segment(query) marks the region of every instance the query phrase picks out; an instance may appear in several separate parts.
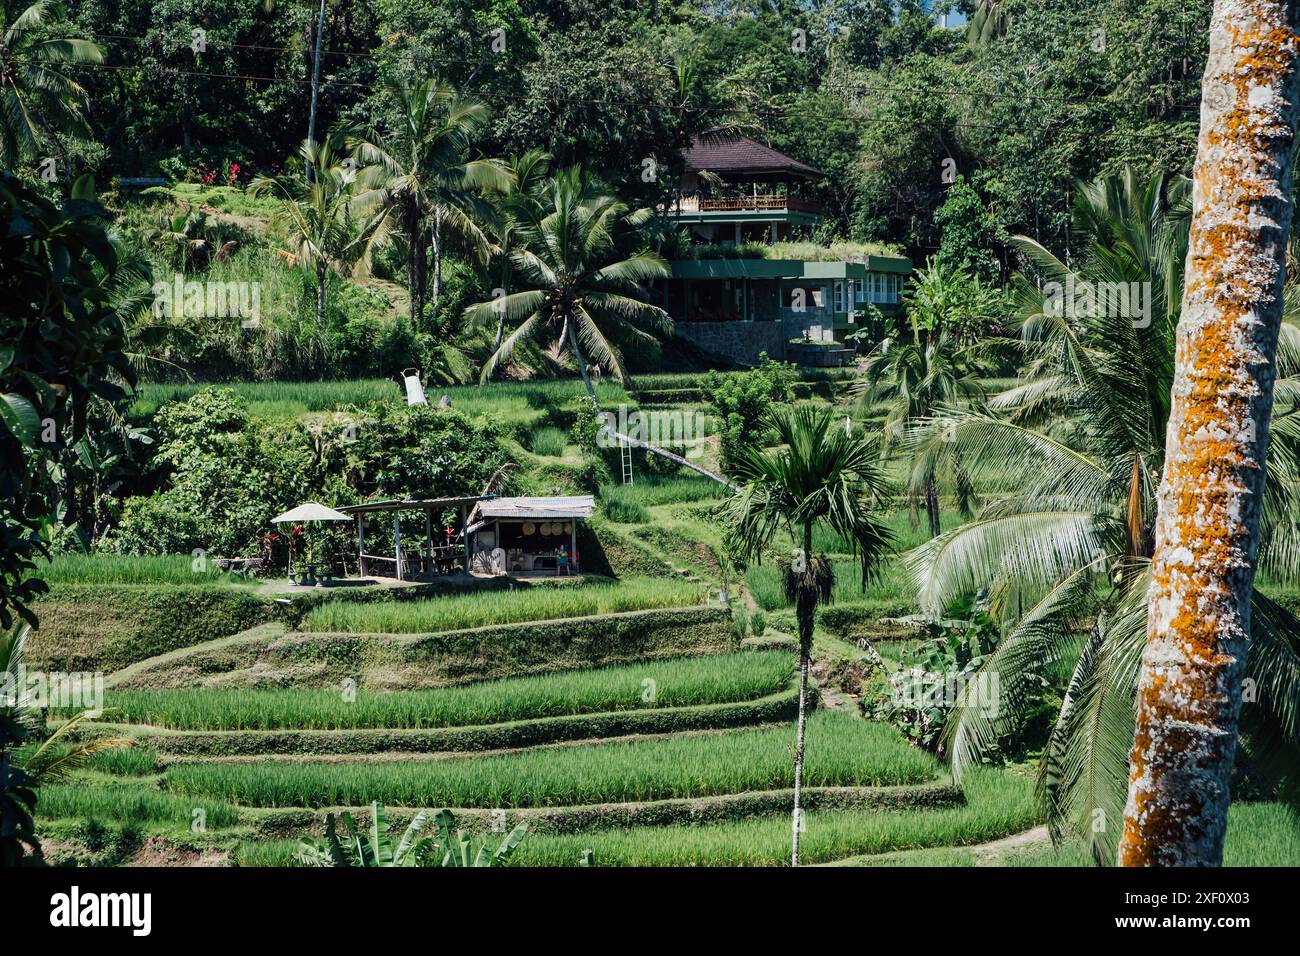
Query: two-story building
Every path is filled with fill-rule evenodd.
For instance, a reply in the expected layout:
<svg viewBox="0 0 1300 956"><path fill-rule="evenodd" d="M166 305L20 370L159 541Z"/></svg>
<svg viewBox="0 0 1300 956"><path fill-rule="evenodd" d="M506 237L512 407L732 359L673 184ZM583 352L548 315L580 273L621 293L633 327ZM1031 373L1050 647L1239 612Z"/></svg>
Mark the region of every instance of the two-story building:
<svg viewBox="0 0 1300 956"><path fill-rule="evenodd" d="M854 353L843 346L846 335L863 327L870 303L886 315L898 310L905 278L913 270L909 259L895 256L851 255L839 260L827 248L811 258L792 256L788 243L798 235L798 227L815 225L822 217L819 205L800 194L808 184L824 176L823 172L749 138L705 133L685 153L685 169L667 213L689 234L700 254L671 262L671 278L661 283L662 304L674 321L675 333L706 352L742 365L757 362L759 354L819 365L844 364Z"/></svg>

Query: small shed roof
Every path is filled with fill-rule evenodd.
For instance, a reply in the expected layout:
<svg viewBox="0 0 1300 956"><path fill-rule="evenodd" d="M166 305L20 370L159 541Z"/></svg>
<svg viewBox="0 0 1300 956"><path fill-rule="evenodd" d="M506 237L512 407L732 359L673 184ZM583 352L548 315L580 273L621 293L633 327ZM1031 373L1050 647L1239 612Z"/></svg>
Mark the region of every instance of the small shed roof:
<svg viewBox="0 0 1300 956"><path fill-rule="evenodd" d="M480 514L482 518L509 519L586 519L592 515L594 508L594 498L590 495L572 496L530 497L503 497L483 501L480 507Z"/></svg>
<svg viewBox="0 0 1300 956"><path fill-rule="evenodd" d="M455 497L420 499L393 499L354 505L341 506L338 511L348 514L411 510L433 510L473 504L485 500L487 496L465 496Z"/></svg>

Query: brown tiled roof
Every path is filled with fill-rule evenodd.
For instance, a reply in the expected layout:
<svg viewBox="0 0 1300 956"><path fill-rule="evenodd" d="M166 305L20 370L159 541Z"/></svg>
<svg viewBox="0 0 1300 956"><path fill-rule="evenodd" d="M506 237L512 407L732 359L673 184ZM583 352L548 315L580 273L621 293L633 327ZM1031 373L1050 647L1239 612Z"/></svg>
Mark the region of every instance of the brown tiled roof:
<svg viewBox="0 0 1300 956"><path fill-rule="evenodd" d="M691 172L707 170L720 175L729 175L783 172L806 177L821 177L825 175L821 170L798 161L778 151L746 137L728 134L706 132L693 138L692 145L684 152L686 171Z"/></svg>

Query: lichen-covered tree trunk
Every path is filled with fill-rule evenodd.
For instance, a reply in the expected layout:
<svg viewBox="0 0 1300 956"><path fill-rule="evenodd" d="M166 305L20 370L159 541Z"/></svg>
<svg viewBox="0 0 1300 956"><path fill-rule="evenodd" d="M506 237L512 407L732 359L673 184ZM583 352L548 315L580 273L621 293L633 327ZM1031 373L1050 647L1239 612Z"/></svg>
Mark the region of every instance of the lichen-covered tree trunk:
<svg viewBox="0 0 1300 956"><path fill-rule="evenodd" d="M1291 156L1296 123L1297 69L1296 0L1214 0L1194 178L1193 209L1163 478L1159 494L1148 635L1138 690L1136 733L1130 760L1130 783L1118 861L1125 866L1217 866L1221 860L1250 626L1250 602L1282 300L1284 254L1290 223Z"/></svg>

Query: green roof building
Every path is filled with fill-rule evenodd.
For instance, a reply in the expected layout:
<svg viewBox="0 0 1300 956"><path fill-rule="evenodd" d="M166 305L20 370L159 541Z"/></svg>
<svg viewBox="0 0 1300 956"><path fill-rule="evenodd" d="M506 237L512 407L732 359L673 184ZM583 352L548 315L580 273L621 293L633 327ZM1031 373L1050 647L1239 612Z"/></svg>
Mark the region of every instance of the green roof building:
<svg viewBox="0 0 1300 956"><path fill-rule="evenodd" d="M759 353L816 365L846 364L855 354L844 338L862 327L872 305L886 315L898 310L911 261L904 257L864 255L833 261L767 257L754 248L790 240L794 227L814 225L822 218L819 205L798 195L803 185L824 176L820 171L748 138L714 132L699 136L685 154L685 169L675 198L666 211L698 243L710 246L699 257L670 262L672 277L660 284L661 303L673 319L676 334L708 353L737 364L757 363Z"/></svg>

